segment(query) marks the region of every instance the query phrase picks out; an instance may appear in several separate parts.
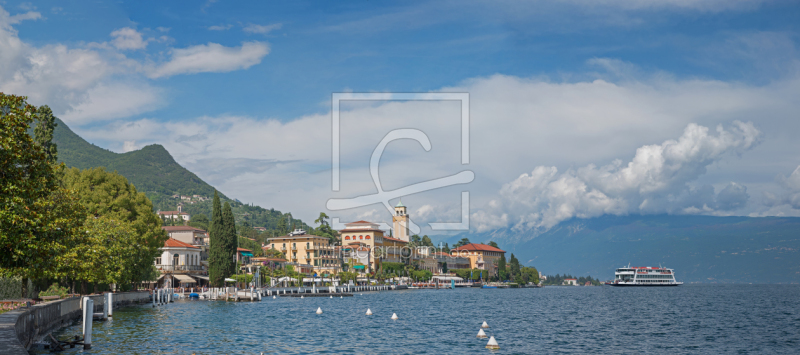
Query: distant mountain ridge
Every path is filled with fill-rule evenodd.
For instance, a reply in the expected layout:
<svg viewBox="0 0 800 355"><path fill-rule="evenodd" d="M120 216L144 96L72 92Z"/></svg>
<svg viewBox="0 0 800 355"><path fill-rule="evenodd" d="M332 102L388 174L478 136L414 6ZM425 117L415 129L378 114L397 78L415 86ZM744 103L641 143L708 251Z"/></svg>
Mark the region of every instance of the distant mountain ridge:
<svg viewBox="0 0 800 355"><path fill-rule="evenodd" d="M168 195L176 194L189 195L196 194L211 197L214 193L214 188L205 182L196 175L178 164L164 147L156 144L147 146L141 149L125 153L116 153L91 144L76 134L60 119L56 119L57 126L54 132L53 140L57 145L59 162L64 162L67 166L82 169L105 166L107 170L116 171L127 178L139 191L152 192ZM220 198L227 199L221 192Z"/></svg>
<svg viewBox="0 0 800 355"><path fill-rule="evenodd" d="M626 216L605 216L588 219L574 219L566 221L535 237L506 228L483 233L463 233L445 240L451 245L466 236L473 242L496 241L502 249L514 253L523 264L535 266L545 274L567 273L578 276L590 275L604 280L613 278L614 269L631 263L632 266L663 266L674 268L680 282L767 283L800 283L800 217L727 217L672 215Z"/></svg>

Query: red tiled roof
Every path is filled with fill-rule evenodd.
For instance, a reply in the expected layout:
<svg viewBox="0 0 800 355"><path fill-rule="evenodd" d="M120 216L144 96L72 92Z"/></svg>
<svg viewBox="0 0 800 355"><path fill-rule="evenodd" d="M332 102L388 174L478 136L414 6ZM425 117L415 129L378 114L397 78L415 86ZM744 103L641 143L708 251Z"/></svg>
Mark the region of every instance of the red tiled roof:
<svg viewBox="0 0 800 355"><path fill-rule="evenodd" d="M248 249L241 248L237 248L237 251L244 251L252 253L252 251Z"/></svg>
<svg viewBox="0 0 800 355"><path fill-rule="evenodd" d="M451 251L462 251L460 250L469 251L478 251L497 252L506 253L502 250L488 245L481 244L472 243L456 248L452 249Z"/></svg>
<svg viewBox="0 0 800 355"><path fill-rule="evenodd" d="M205 232L207 231L201 229L189 226L162 226L162 229L168 231L168 232L177 231L196 231Z"/></svg>
<svg viewBox="0 0 800 355"><path fill-rule="evenodd" d="M391 237L384 236L383 239L387 240L392 241L403 243L409 243L403 240Z"/></svg>
<svg viewBox="0 0 800 355"><path fill-rule="evenodd" d="M170 238L166 241L165 242L164 247L174 247L193 248L199 248L197 247L172 238Z"/></svg>
<svg viewBox="0 0 800 355"><path fill-rule="evenodd" d="M383 233L385 231L378 229L342 229L344 230L340 230L340 233L352 234L356 234L366 232L371 232L369 231L375 232L379 232Z"/></svg>
<svg viewBox="0 0 800 355"><path fill-rule="evenodd" d="M359 220L359 221L347 223L344 225L359 224L376 224L374 223L362 220Z"/></svg>

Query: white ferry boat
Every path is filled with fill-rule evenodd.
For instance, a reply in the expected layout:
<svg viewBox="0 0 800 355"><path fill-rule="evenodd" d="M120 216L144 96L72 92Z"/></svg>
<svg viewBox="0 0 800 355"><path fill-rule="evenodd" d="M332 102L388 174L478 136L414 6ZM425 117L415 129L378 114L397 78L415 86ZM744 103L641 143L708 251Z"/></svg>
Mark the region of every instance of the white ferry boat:
<svg viewBox="0 0 800 355"><path fill-rule="evenodd" d="M617 268L615 271L615 278L611 286L677 286L683 284L683 282L676 282L674 270L661 267L628 267Z"/></svg>

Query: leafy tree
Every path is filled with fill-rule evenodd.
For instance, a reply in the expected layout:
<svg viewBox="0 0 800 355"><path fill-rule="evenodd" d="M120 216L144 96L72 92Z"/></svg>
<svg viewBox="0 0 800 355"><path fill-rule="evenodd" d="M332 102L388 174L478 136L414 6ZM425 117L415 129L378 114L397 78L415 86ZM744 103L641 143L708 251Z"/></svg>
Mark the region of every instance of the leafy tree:
<svg viewBox="0 0 800 355"><path fill-rule="evenodd" d="M488 244L488 245L499 249L499 248L498 244L494 241L490 241Z"/></svg>
<svg viewBox="0 0 800 355"><path fill-rule="evenodd" d="M408 246L411 248L419 246L423 246L421 244L421 242L422 241L419 235L415 234L410 236L410 241Z"/></svg>
<svg viewBox="0 0 800 355"><path fill-rule="evenodd" d="M65 170L63 182L66 187L76 192L88 215L86 222L86 231L89 239L88 243L74 249L68 254L73 260L68 264L79 273L77 279L95 283L115 283L124 288L134 283L144 280L149 273L154 259L168 237L161 227L162 221L153 211L152 204L144 193L140 193L126 178L115 172L109 172L102 168L80 170L74 168ZM91 252L98 253L97 259L92 260L87 254ZM105 279L97 275L102 271L108 274Z"/></svg>
<svg viewBox="0 0 800 355"><path fill-rule="evenodd" d="M454 245L454 248L457 248L471 243L469 239L465 237L466 238L463 238L458 242Z"/></svg>
<svg viewBox="0 0 800 355"><path fill-rule="evenodd" d="M208 217L204 214L200 213L201 214L192 215L191 218L190 222L187 224L190 226L208 231L210 221L209 221Z"/></svg>
<svg viewBox="0 0 800 355"><path fill-rule="evenodd" d="M28 133L30 125L37 115L36 107L26 103L26 97L0 94L0 276L34 278L63 276L62 257L67 250L82 242L86 235L79 230L84 218L82 207L78 204L76 195L60 186L57 168L49 163L47 155L41 146L35 143Z"/></svg>
<svg viewBox="0 0 800 355"><path fill-rule="evenodd" d="M56 144L52 142L54 132L56 125L54 116L51 109L46 105L38 107L37 114L38 122L34 130L34 138L36 142L44 151L47 157L47 161L51 164L55 164L57 159L57 148Z"/></svg>
<svg viewBox="0 0 800 355"><path fill-rule="evenodd" d="M232 257L226 256L226 246L225 237L223 234L223 225L220 198L215 190L213 201L213 210L209 233L210 242L209 251L209 281L213 287L224 287L224 278L229 275L227 271L228 266L227 262Z"/></svg>
<svg viewBox="0 0 800 355"><path fill-rule="evenodd" d="M498 280L503 281L507 280L508 274L508 272L506 266L506 261L505 254L501 252L501 256L498 262L497 266L498 268Z"/></svg>
<svg viewBox="0 0 800 355"><path fill-rule="evenodd" d="M431 240L427 235L423 235L422 239L421 240L421 246L423 246L434 247L434 246Z"/></svg>

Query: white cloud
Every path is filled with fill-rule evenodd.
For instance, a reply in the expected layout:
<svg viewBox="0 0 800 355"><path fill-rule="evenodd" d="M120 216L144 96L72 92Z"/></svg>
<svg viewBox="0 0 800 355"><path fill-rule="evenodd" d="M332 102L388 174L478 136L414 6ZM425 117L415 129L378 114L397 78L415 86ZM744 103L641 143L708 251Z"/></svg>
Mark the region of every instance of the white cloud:
<svg viewBox="0 0 800 355"><path fill-rule="evenodd" d="M250 24L244 27L243 26L243 31L247 33L256 34L267 34L274 30L280 29L282 26L281 22L276 24L264 25Z"/></svg>
<svg viewBox="0 0 800 355"><path fill-rule="evenodd" d="M217 31L222 31L230 29L234 25L228 24L226 25L216 25L210 26L209 25L208 30Z"/></svg>
<svg viewBox="0 0 800 355"><path fill-rule="evenodd" d="M64 120L78 125L96 121L108 120L131 116L154 110L162 105L164 101L161 97L161 90L145 84L126 84L118 83L110 84L100 83L87 91L84 99L74 105L60 116Z"/></svg>
<svg viewBox="0 0 800 355"><path fill-rule="evenodd" d="M17 24L23 21L28 20L37 20L41 18L41 13L34 11L30 11L28 12L7 17L6 24ZM1 8L0 11L4 11Z"/></svg>
<svg viewBox="0 0 800 355"><path fill-rule="evenodd" d="M146 48L148 41L144 40L142 34L133 28L125 27L111 32L111 36L115 38L111 42L116 48L124 50L133 50Z"/></svg>
<svg viewBox="0 0 800 355"><path fill-rule="evenodd" d="M788 177L781 175L778 176L778 182L782 189L778 196L770 192L765 192L765 204L770 207L777 206L789 206L790 208L800 210L800 166L799 165Z"/></svg>
<svg viewBox="0 0 800 355"><path fill-rule="evenodd" d="M206 72L226 72L248 68L261 62L262 58L268 54L270 50L268 44L261 42L245 42L239 47L226 47L216 43L209 43L205 45L199 45L181 49L173 49L171 59L167 62L150 70L148 76L152 78L168 77L173 75Z"/></svg>
<svg viewBox="0 0 800 355"><path fill-rule="evenodd" d="M133 151L138 149L140 148L136 145L136 141L134 140L130 140L132 141L125 141L123 145L123 152L128 152Z"/></svg>
<svg viewBox="0 0 800 355"><path fill-rule="evenodd" d="M576 169L571 169L559 174L556 167L538 166L529 174L524 174L515 180L504 185L500 191L501 200L496 205L495 212L487 215L474 214L479 229L488 229L497 226L494 220L501 220L500 215L510 215L516 218L515 228L524 230L539 229L548 229L563 221L574 217L583 218L597 217L605 214L704 213L714 212L718 205L713 189L692 187L691 184L707 171L708 166L733 153L740 153L753 147L761 134L752 123L736 122L730 130L718 125L715 136L708 133L708 128L689 123L680 139L666 141L659 145L648 145L638 148L632 160L624 165L620 159L599 168L592 164ZM725 211L743 205L742 197L746 195L746 190L734 185L725 188L721 193Z"/></svg>

